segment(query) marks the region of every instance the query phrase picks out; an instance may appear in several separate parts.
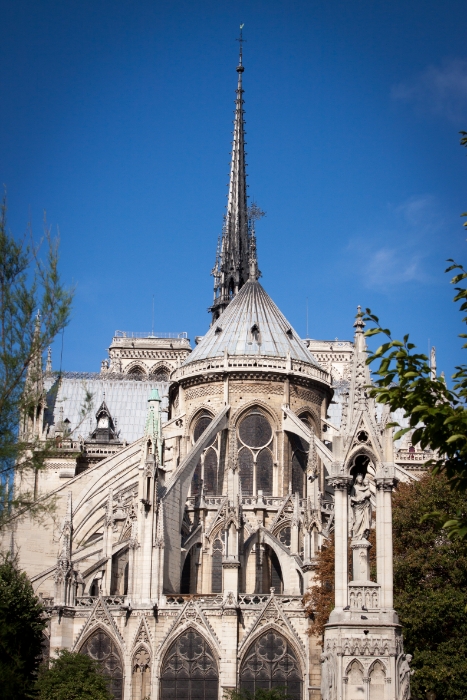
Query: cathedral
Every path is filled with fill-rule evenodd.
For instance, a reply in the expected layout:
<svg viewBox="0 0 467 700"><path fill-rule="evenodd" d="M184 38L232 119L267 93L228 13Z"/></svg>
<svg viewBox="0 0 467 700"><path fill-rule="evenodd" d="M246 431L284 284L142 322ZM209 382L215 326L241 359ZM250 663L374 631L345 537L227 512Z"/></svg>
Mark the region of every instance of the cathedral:
<svg viewBox="0 0 467 700"><path fill-rule="evenodd" d="M221 700L232 689L254 690L282 686L292 700L407 700L410 696L410 657L404 654L401 628L393 606L391 493L399 481L417 480L431 454L410 445L410 433L394 443L389 414L368 396L369 374L362 316L358 309L351 341L301 339L260 283L255 227L262 214L255 204L248 206L244 141L243 59L240 49L227 210L213 270L214 291L207 331L192 344L184 332L160 334L116 331L98 373L54 372L50 350L36 387L37 405L31 415L25 415L20 427L23 439L54 440L55 447L44 469L14 485L32 492L36 501L55 506L40 524L19 512L2 545L14 552L43 602L48 620L44 647L52 658L59 649L76 650L101 662L116 700ZM304 611L303 595L314 582L317 554L333 535L335 542L335 604L323 638L313 635L313 618ZM369 565L369 532L376 528L377 574L372 578ZM82 413L86 395L93 397L92 413Z"/></svg>

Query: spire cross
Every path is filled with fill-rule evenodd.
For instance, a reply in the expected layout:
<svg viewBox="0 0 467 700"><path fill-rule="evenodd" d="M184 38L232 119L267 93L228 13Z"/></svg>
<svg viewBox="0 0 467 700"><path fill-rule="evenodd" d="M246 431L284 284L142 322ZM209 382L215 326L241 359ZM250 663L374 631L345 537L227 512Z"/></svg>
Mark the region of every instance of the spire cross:
<svg viewBox="0 0 467 700"><path fill-rule="evenodd" d="M246 40L243 39L242 32L244 25L245 24L241 24L240 27L240 36L235 40L239 41L240 47L239 60L239 64L241 67L242 63L242 56L243 44Z"/></svg>

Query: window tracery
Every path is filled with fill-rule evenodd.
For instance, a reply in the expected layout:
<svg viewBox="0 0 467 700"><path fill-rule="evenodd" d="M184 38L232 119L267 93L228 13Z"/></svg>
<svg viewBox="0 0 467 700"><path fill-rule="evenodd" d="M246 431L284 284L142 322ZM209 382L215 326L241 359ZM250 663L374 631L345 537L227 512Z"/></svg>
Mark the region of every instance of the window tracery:
<svg viewBox="0 0 467 700"><path fill-rule="evenodd" d="M258 409L252 409L241 421L238 428L238 437L237 442L239 470L242 494L247 495L256 495L260 489L265 496L272 496L273 490L273 455L272 451L273 435L271 424L264 414Z"/></svg>
<svg viewBox="0 0 467 700"><path fill-rule="evenodd" d="M288 697L294 700L300 700L302 695L302 676L297 657L294 650L284 637L274 630L270 630L255 641L248 650L240 668L240 684L241 688L253 694L258 688L269 689L279 686L283 687Z"/></svg>
<svg viewBox="0 0 467 700"><path fill-rule="evenodd" d="M195 469L191 490L193 496L199 495L202 482L204 486L204 491L206 495L218 495L220 485L219 482L219 463L218 436L216 435L211 443L203 453L200 458ZM204 413L196 420L193 432L193 441L195 444L211 423L213 419L209 413Z"/></svg>
<svg viewBox="0 0 467 700"><path fill-rule="evenodd" d="M211 648L202 636L192 629L189 629L172 643L164 659L161 675L161 700L218 700L218 673L217 664Z"/></svg>
<svg viewBox="0 0 467 700"><path fill-rule="evenodd" d="M108 634L107 635L101 628L92 633L81 648L80 652L99 662L102 667L105 674L108 678L108 688L116 700L122 700L123 694L123 664L117 647Z"/></svg>

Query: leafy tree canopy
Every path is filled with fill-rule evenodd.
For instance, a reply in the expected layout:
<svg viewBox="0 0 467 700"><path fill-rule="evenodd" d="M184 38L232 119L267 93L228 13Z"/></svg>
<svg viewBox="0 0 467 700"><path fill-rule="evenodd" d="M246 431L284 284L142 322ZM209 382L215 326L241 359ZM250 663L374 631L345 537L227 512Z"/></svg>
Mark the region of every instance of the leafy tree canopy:
<svg viewBox="0 0 467 700"><path fill-rule="evenodd" d="M108 680L103 673L98 662L83 654L63 650L59 652L58 657L51 660L51 668L41 668L37 684L38 700L113 700L113 696L108 689Z"/></svg>
<svg viewBox="0 0 467 700"><path fill-rule="evenodd" d="M73 293L62 285L58 270L58 238L53 238L49 228L45 225L43 239L36 246L30 230L23 239L14 237L7 228L6 200L4 198L0 213L0 528L4 527L16 509L23 508L39 512L41 507L34 503L34 494L25 488L12 490L13 468L18 476L42 468L54 445L52 441L44 442L37 436L21 436L18 431L21 418L32 414L41 398L40 389L42 378L42 357L45 350L59 332L63 330L69 319Z"/></svg>
<svg viewBox="0 0 467 700"><path fill-rule="evenodd" d="M0 686L2 700L21 700L30 696L34 683L41 656L44 629L46 624L42 607L34 593L30 582L25 573L19 571L11 559L7 557L0 562Z"/></svg>

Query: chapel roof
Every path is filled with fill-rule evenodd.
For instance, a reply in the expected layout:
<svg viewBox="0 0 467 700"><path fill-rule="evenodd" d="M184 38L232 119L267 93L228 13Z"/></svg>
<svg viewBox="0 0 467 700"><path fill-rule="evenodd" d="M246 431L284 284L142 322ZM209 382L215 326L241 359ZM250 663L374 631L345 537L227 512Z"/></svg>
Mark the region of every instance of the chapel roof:
<svg viewBox="0 0 467 700"><path fill-rule="evenodd" d="M292 360L298 360L319 367L318 363L291 325L258 281L250 278L232 300L227 308L213 324L209 330L182 365L206 359L222 357L226 351L231 356L253 356L257 355L286 358L289 352Z"/></svg>

